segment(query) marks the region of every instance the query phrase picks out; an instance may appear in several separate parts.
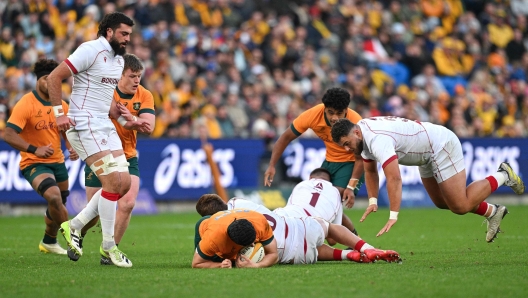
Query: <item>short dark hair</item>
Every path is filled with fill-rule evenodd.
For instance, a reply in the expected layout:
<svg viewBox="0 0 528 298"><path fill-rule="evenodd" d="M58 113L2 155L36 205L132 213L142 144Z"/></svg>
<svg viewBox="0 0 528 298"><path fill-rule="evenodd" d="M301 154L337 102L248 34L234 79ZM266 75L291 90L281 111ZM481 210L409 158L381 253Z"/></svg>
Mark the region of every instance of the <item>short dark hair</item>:
<svg viewBox="0 0 528 298"><path fill-rule="evenodd" d="M136 55L132 54L125 54L124 56L123 54L124 62L124 66L123 73L128 69L129 69L133 72L137 72L141 71L145 68L144 67L140 59Z"/></svg>
<svg viewBox="0 0 528 298"><path fill-rule="evenodd" d="M224 211L228 209L227 204L223 201L221 197L216 194L205 194L201 196L196 205L196 210L202 217L205 216L212 215L220 211Z"/></svg>
<svg viewBox="0 0 528 298"><path fill-rule="evenodd" d="M331 179L331 174L327 169L323 168L316 168L310 173L310 177L320 177L324 175L328 175L328 178Z"/></svg>
<svg viewBox="0 0 528 298"><path fill-rule="evenodd" d="M98 29L97 36L99 37L101 36L106 37L106 33L108 28L110 28L115 31L116 29L120 27L121 24L125 24L129 26L134 26L134 21L126 15L120 12L111 12L113 13L106 14L101 21Z"/></svg>
<svg viewBox="0 0 528 298"><path fill-rule="evenodd" d="M346 90L338 87L334 87L327 90L323 96L322 101L325 107L334 109L337 111L342 111L348 108L350 103L351 99L350 93Z"/></svg>
<svg viewBox="0 0 528 298"><path fill-rule="evenodd" d="M52 59L39 59L34 65L33 69L33 73L37 76L37 80L41 77L49 74L59 65L58 62Z"/></svg>
<svg viewBox="0 0 528 298"><path fill-rule="evenodd" d="M338 143L343 136L347 136L353 128L356 125L350 121L350 120L346 118L342 118L342 119L337 120L335 124L332 126L331 131L331 135L334 142Z"/></svg>
<svg viewBox="0 0 528 298"><path fill-rule="evenodd" d="M256 237L256 233L255 229L251 223L251 222L246 219L235 219L228 227L227 231L228 235L232 241L239 245L247 246L255 242Z"/></svg>

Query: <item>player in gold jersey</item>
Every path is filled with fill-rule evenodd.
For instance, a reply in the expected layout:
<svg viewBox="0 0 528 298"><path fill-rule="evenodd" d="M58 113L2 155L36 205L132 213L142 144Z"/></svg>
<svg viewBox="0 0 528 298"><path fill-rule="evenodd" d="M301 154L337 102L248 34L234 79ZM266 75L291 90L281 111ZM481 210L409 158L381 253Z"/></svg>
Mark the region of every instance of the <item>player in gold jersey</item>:
<svg viewBox="0 0 528 298"><path fill-rule="evenodd" d="M124 54L124 67L122 76L114 93L114 100L128 109L131 114L136 117L147 120L150 124L151 130L146 133L152 133L155 121L155 114L153 97L150 91L149 91L139 84L141 79L142 72L144 68L139 58L132 54ZM137 142L137 131L133 130L129 130L120 125L117 120L112 119L122 143L124 153L129 164L129 172L131 176L131 185L130 189L118 202L118 207L116 217L114 238L117 246L120 243L129 223L139 189L139 172L137 152L136 148ZM89 199L102 187L101 183L89 167L85 167L85 181L87 198ZM101 258L101 264L112 264L111 260L103 250L100 250ZM86 232L95 222L82 229L82 238Z"/></svg>
<svg viewBox="0 0 528 298"><path fill-rule="evenodd" d="M48 206L45 218L46 228L44 237L39 246L40 251L45 253L66 254L66 250L59 246L56 238L59 227L61 223L68 220L68 215L65 205L69 193L68 188L68 173L64 163L64 157L61 147L60 135L56 125L51 103L49 99L47 82L46 78L59 64L53 60L41 59L34 65L34 72L37 77L36 89L22 97L14 107L8 121L5 133L5 141L14 148L20 151L21 157L20 168L25 178L37 192L47 200ZM66 142L66 146L70 152L70 159L75 160L80 158L63 135ZM68 111L68 105L62 101L63 110Z"/></svg>
<svg viewBox="0 0 528 298"><path fill-rule="evenodd" d="M345 89L339 88L331 88L327 90L322 99L322 103L305 111L296 118L288 129L286 129L276 142L273 148L269 165L264 176L264 185L271 186L275 172L275 166L288 144L310 128L324 142L326 149L326 157L321 167L326 169L330 172L332 184L338 189L345 204L349 209L353 206L356 195L364 180L363 176L363 163L361 157L356 160L353 153L348 152L332 141L331 132L331 127L338 119L346 118L355 123L362 119L358 113L348 107L350 103L350 95ZM344 213L342 224L357 235L357 233L351 221Z"/></svg>

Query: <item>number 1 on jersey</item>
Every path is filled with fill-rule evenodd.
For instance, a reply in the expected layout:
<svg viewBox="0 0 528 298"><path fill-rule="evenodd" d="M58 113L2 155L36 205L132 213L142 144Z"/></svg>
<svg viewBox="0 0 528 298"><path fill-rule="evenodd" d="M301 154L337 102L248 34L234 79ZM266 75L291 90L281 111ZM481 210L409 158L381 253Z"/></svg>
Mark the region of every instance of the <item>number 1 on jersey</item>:
<svg viewBox="0 0 528 298"><path fill-rule="evenodd" d="M315 192L317 193L312 193L312 197L310 202L309 204L314 207L315 207L318 201L320 194L320 193Z"/></svg>

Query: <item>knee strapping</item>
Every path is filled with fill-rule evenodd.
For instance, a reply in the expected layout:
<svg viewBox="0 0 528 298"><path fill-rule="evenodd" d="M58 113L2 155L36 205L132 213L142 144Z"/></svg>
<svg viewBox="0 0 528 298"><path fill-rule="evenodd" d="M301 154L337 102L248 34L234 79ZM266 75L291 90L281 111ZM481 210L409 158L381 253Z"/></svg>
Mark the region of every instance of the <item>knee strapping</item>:
<svg viewBox="0 0 528 298"><path fill-rule="evenodd" d="M93 172L98 176L102 176L107 175L113 172L118 171L119 166L118 165L112 154L109 154L94 162L90 167Z"/></svg>
<svg viewBox="0 0 528 298"><path fill-rule="evenodd" d="M37 191L42 197L46 191L50 188L55 186L59 187L58 186L56 182L53 178L47 177L49 178L46 178L41 182L37 188Z"/></svg>
<svg viewBox="0 0 528 298"><path fill-rule="evenodd" d="M48 219L53 220L49 212L49 208L47 208L45 214Z"/></svg>
<svg viewBox="0 0 528 298"><path fill-rule="evenodd" d="M70 193L70 191L68 190L64 191L61 191L61 194L62 202L65 206L66 205L67 199Z"/></svg>
<svg viewBox="0 0 528 298"><path fill-rule="evenodd" d="M127 172L129 171L128 166L129 168L129 163L128 163L125 155L123 154L116 157L115 156L115 161L118 165L118 171L121 172Z"/></svg>

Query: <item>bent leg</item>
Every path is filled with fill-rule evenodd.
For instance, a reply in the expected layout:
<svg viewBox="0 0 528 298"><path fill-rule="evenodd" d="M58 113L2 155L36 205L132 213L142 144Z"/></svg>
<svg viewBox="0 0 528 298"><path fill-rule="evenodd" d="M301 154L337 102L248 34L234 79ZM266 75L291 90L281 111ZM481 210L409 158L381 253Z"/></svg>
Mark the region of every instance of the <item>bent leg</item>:
<svg viewBox="0 0 528 298"><path fill-rule="evenodd" d="M131 218L131 214L135 205L135 204L139 189L139 177L134 175L130 175L131 181L131 185L130 189L118 202L118 207L116 216L115 229L115 234L114 236L116 244L119 244L129 224Z"/></svg>
<svg viewBox="0 0 528 298"><path fill-rule="evenodd" d="M68 214L66 209L62 201L61 193L53 175L48 173L44 173L34 178L32 182L32 186L39 194L45 198L48 203L48 208L49 214L56 225L59 226L63 222L68 221Z"/></svg>
<svg viewBox="0 0 528 298"><path fill-rule="evenodd" d="M449 209L449 208L444 199L438 183L435 178L431 177L427 178L421 178L421 179L425 189L430 197L435 206L441 209Z"/></svg>

